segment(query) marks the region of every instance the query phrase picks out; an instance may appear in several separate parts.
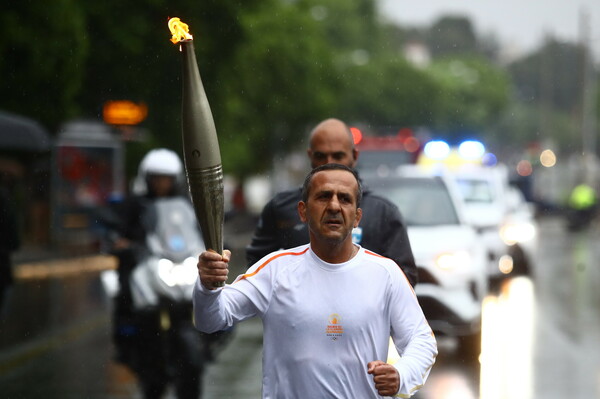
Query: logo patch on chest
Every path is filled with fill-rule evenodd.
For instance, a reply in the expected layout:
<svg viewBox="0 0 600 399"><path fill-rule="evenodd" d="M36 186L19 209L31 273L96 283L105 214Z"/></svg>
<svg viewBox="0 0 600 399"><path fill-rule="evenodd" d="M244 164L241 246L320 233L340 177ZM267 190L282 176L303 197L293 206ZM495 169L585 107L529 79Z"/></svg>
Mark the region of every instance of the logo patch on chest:
<svg viewBox="0 0 600 399"><path fill-rule="evenodd" d="M341 323L341 318L339 314L334 313L330 315L328 319L328 323L326 327L326 335L332 339L332 340L336 340L342 337L344 331L343 327Z"/></svg>

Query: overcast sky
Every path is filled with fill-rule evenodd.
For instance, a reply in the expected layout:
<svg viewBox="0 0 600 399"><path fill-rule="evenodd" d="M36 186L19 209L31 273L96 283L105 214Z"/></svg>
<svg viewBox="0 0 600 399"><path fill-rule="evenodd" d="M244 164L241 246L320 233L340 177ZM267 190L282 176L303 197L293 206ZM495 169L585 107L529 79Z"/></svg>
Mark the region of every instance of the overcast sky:
<svg viewBox="0 0 600 399"><path fill-rule="evenodd" d="M594 61L598 62L600 57L600 0L411 0L380 0L380 9L389 19L399 22L403 25L427 26L441 16L448 14L466 15L470 18L478 34L494 33L500 42L516 50L526 52L538 47L543 41L545 33L549 32L556 38L575 42L580 39L580 15L583 10L588 13L589 35L590 43L596 56Z"/></svg>

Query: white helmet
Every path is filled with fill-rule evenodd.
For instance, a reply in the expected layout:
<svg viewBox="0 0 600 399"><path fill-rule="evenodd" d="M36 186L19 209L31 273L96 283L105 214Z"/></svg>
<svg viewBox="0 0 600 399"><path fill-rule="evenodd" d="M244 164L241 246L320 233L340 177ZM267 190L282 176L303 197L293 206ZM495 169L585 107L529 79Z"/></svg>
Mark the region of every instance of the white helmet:
<svg viewBox="0 0 600 399"><path fill-rule="evenodd" d="M149 151L144 157L140 163L137 176L135 178L132 182L132 190L134 194L142 195L148 192L147 181L148 176L152 174L174 176L179 184L183 181L183 166L180 158L174 151L167 149L162 148Z"/></svg>
<svg viewBox="0 0 600 399"><path fill-rule="evenodd" d="M139 169L139 174L145 178L150 174L167 175L178 176L182 173L183 167L182 163L178 155L173 151L162 148L158 149L152 150L145 155L140 164Z"/></svg>

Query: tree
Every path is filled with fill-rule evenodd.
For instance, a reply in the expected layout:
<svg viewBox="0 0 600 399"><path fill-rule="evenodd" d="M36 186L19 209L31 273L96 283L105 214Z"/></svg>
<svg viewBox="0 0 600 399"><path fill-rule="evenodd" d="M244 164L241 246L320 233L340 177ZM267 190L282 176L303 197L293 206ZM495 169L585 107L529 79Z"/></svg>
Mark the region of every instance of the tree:
<svg viewBox="0 0 600 399"><path fill-rule="evenodd" d="M405 32L389 24L382 23L378 18L376 4L373 0L365 0L350 2L339 0L318 1L306 0L300 2L303 8L321 22L334 62L330 77L338 83L333 89L336 100L333 109L333 114L348 121L375 126L402 126L428 123L436 106L434 96L435 84L426 74L409 64L403 57L401 42Z"/></svg>
<svg viewBox="0 0 600 399"><path fill-rule="evenodd" d="M58 0L51 2L39 0L11 1L4 5L0 18L0 75L3 83L0 87L0 108L31 117L42 122L49 130L55 130L64 118L77 115L81 109L75 100L82 86L83 72L81 67L89 53L90 43L86 34L85 13L80 2L73 0Z"/></svg>
<svg viewBox="0 0 600 399"><path fill-rule="evenodd" d="M508 66L508 70L514 80L517 98L522 101L532 101L545 104L553 109L571 112L581 103L581 79L583 68L581 64L583 57L582 48L578 45L558 41L552 38L548 38L545 44L538 50L514 62Z"/></svg>
<svg viewBox="0 0 600 399"><path fill-rule="evenodd" d="M434 58L438 58L450 55L473 55L478 53L478 45L477 38L470 20L464 16L452 16L448 15L440 18L430 27L427 39L427 42Z"/></svg>
<svg viewBox="0 0 600 399"><path fill-rule="evenodd" d="M374 126L391 125L482 126L493 122L493 114L504 107L503 75L482 60L474 61L464 57L450 61L440 60L429 70L419 70L403 60L401 41L418 33L413 30L396 29L379 21L375 0L245 0L209 0L198 2L183 0L133 0L121 3L25 0L11 3L0 17L2 24L0 71L5 77L0 104L3 108L34 117L53 130L61 122L76 116L100 119L103 104L109 100L131 100L148 105L148 117L141 125L150 132L147 144L181 150L181 58L176 47L168 41L167 18L177 16L189 25L193 35L199 67L220 138L225 170L241 177L270 168L272 159L294 148L305 139L307 128L324 117L333 116ZM467 18L449 17L434 25L436 32L446 32L438 40L452 39L445 48L471 52L477 42ZM129 152L128 170L133 171L143 151L136 147ZM462 62L462 71L475 71L479 83L473 84L468 75L456 76ZM30 19L25 29L18 22Z"/></svg>
<svg viewBox="0 0 600 399"><path fill-rule="evenodd" d="M306 13L299 12L294 5L275 1L267 2L257 9L242 16L240 22L243 28L244 40L232 58L231 63L221 69L219 102L223 107L223 112L217 113L217 128L227 143L224 153L226 168L241 176L270 167L273 157L288 151L304 138L307 125L328 113L334 100L331 94L335 81L331 79L332 59L327 43L322 41L323 34L319 22Z"/></svg>
<svg viewBox="0 0 600 399"><path fill-rule="evenodd" d="M581 145L581 135L576 125L572 121L568 114L559 112L545 112L538 106L532 103L512 102L500 118L493 134L489 136L497 146L517 148L525 148L529 143L550 141L556 145L555 152L559 150L566 152L580 151ZM546 129L542 129L540 122L542 118L546 119L543 125Z"/></svg>
<svg viewBox="0 0 600 399"><path fill-rule="evenodd" d="M368 65L353 65L346 70L344 85L346 94L340 98L338 109L339 114L345 119L363 122L376 126L402 126L429 125L438 108L437 83L426 73L415 68L397 54L372 58Z"/></svg>
<svg viewBox="0 0 600 399"><path fill-rule="evenodd" d="M581 152L582 146L582 120L584 92L584 62L590 62L584 55L584 49L581 45L560 41L548 36L546 41L539 49L509 65L508 70L513 79L516 105L520 110L521 114L530 113L527 119L533 121L528 124L529 129L525 132L522 125L508 118L503 123L514 122L510 127L513 131L521 131L523 135L531 140L539 140L550 139L558 145L564 152ZM586 65L590 70L592 83L599 72L591 65ZM596 110L595 119L600 116L600 110Z"/></svg>
<svg viewBox="0 0 600 399"><path fill-rule="evenodd" d="M469 57L452 57L436 61L427 69L439 86L438 94L441 98L441 106L435 117L434 126L452 131L485 131L495 126L503 111L509 103L510 87L510 80L505 71L480 57L471 56Z"/></svg>
<svg viewBox="0 0 600 399"><path fill-rule="evenodd" d="M202 80L216 120L223 112L221 89L222 72L231 62L238 46L243 40L243 30L238 16L253 8L259 0L242 2L209 0L200 2L192 2L181 0L133 0L128 2L114 3L99 2L91 3L86 6L88 32L93 48L83 68L86 74L84 88L79 94L79 101L85 105L84 111L87 116L99 117L104 101L126 99L145 103L148 107L148 119L141 125L150 132L149 141L140 146L129 146L128 169L131 174L148 147L164 146L181 152L181 58L177 46L171 43L167 23L169 18L176 16L189 25L192 34ZM115 14L123 16L121 23L115 23Z"/></svg>

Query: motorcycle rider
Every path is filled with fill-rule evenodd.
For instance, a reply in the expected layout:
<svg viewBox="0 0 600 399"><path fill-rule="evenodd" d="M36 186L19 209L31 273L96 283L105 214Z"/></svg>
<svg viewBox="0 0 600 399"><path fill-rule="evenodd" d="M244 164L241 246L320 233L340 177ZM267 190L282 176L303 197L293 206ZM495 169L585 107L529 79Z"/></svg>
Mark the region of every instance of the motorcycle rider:
<svg viewBox="0 0 600 399"><path fill-rule="evenodd" d="M176 394L179 399L195 399L200 398L204 365L214 357L215 347L225 344L227 333L219 333L212 335L200 334L193 328L191 312L191 296L189 303L179 304L169 303L165 306L140 308L136 303L131 287L132 276L150 251L148 237L155 232L151 230L158 202L179 197L185 199L181 206L191 205L184 186L182 161L175 152L163 148L150 151L142 160L133 186L134 196L114 207L119 217L120 226L113 230L112 248L119 261L118 271L120 291L115 299L113 336L118 360L131 368L137 375L145 399L157 399L162 397L170 383L174 384ZM179 223L192 223L199 229L194 220L185 220Z"/></svg>

